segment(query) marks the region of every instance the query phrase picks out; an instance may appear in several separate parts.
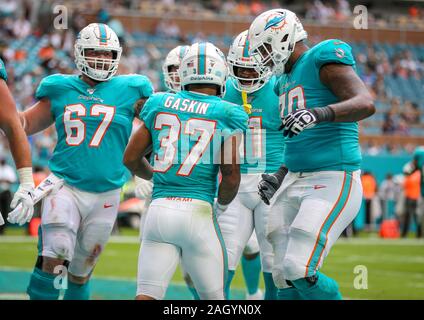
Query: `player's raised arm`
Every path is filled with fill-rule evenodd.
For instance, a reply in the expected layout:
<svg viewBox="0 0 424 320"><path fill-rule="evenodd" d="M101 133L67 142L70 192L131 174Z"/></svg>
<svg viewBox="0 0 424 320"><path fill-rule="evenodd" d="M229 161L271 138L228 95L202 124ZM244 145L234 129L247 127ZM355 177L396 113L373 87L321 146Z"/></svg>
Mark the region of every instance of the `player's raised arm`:
<svg viewBox="0 0 424 320"><path fill-rule="evenodd" d="M47 98L43 98L37 102L23 113L22 111L19 115L23 126L27 135L31 135L41 131L49 127L54 121L53 114L52 116L51 109L50 100Z"/></svg>
<svg viewBox="0 0 424 320"><path fill-rule="evenodd" d="M340 99L340 102L321 108L314 108L319 118L321 116L323 121L347 122L356 122L371 116L375 113L375 108L373 99L371 95L363 82L359 77L351 66L342 64L326 64L320 70L320 80L325 85Z"/></svg>
<svg viewBox="0 0 424 320"><path fill-rule="evenodd" d="M137 130L131 137L124 154L124 159L123 161L126 167L135 175L147 180L151 179L153 174L153 170L149 163L143 155L144 155L152 143L152 139L150 133L146 127L143 122Z"/></svg>

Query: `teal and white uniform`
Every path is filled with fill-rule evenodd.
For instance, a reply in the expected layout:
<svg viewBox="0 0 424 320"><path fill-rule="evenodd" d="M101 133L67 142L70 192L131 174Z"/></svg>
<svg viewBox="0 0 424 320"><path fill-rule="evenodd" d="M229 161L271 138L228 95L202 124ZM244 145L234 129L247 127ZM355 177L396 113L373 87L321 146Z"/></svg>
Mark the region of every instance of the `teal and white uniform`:
<svg viewBox="0 0 424 320"><path fill-rule="evenodd" d="M247 115L241 106L226 102L215 96L208 96L191 92L183 91L175 94L169 93L156 93L146 103L140 115L140 119L144 121L152 135L153 145L153 160L155 172L154 177L153 199L171 197L193 198L213 203L217 188L216 181L219 168L219 163L215 159L220 149L222 141L213 132L221 130L229 130L230 134L237 131L241 132L246 129L247 121ZM174 139L168 148L164 148L164 141ZM195 156L200 152L202 156Z"/></svg>
<svg viewBox="0 0 424 320"><path fill-rule="evenodd" d="M318 274L319 278L326 279L326 276L318 272L323 260L344 229L352 222L359 210L362 197L362 189L359 172L361 157L358 139L358 126L356 122L333 123L320 123L313 128L302 131L299 135L286 140L285 163L289 170L282 185L272 199L267 233L275 252L273 277L278 288L287 288L286 280L292 281ZM343 64L355 68L355 61L349 45L337 39L331 39L319 43L302 54L295 63L289 73L285 74L280 77L276 86L276 91L280 98L280 106L284 115L301 108L311 109L339 102L338 98L320 81L320 69L327 64ZM333 286L332 293L326 296L319 290L322 297L329 299L340 297L335 281L330 278L328 286ZM320 290L322 282L318 282ZM303 288L301 284L296 288Z"/></svg>
<svg viewBox="0 0 424 320"><path fill-rule="evenodd" d="M57 144L48 166L53 174L64 179L66 184L56 193L47 196L43 202L39 247L39 255L47 257L64 259L70 261L69 270L73 275L84 277L89 275L97 261L99 255L109 237L117 216L120 199L120 189L126 180L126 170L122 162L123 154L129 139L135 114L134 103L142 98L147 98L154 92L151 83L146 77L139 75L116 76L107 81L99 83L92 88L77 75L54 74L42 80L36 92L37 99L48 99L57 132Z"/></svg>
<svg viewBox="0 0 424 320"><path fill-rule="evenodd" d="M242 107L222 100L218 97L192 92L182 91L177 93L156 93L146 102L140 115L151 135L153 148L152 159L154 171L153 198L146 215L142 237L142 245L139 256L138 282L137 295L142 294L159 299L163 298L180 259L184 270L189 274L201 299L224 299L224 286L227 269L227 256L219 227L212 206L217 189L217 179L220 162L219 154L223 140L236 133L243 133L247 128L248 118ZM225 130L225 136L220 135Z"/></svg>
<svg viewBox="0 0 424 320"><path fill-rule="evenodd" d="M6 80L8 79L6 69L3 61L0 58L0 78L4 80L4 81L8 81Z"/></svg>
<svg viewBox="0 0 424 320"><path fill-rule="evenodd" d="M272 247L266 238L266 220L269 208L260 198L258 194L258 185L262 173L272 173L278 170L284 162L284 137L278 129L281 123L280 117L279 98L274 89L276 78L272 77L262 88L252 93L247 93L247 101L252 107L249 116L249 127L244 137L244 148L240 150L241 160L240 170L242 174L238 193L227 209L218 219L227 249L229 265L229 270L235 271L243 252L254 230L258 240L263 272L272 273L273 257ZM237 104L243 104L242 93L236 89L233 83L236 79L230 77L227 81L224 99Z"/></svg>
<svg viewBox="0 0 424 320"><path fill-rule="evenodd" d="M42 80L36 92L36 99L48 98L50 102L52 115L55 120L55 125L58 137L57 143L52 158L49 162L49 168L56 175L65 179L66 183L81 190L98 193L120 188L126 181L125 168L122 162L122 156L131 133L134 116L134 103L141 98L150 96L153 92L151 83L146 77L139 75L130 75L116 76L109 80L98 84L92 88L77 75L68 75L57 74L46 77Z"/></svg>
<svg viewBox="0 0 424 320"><path fill-rule="evenodd" d="M335 170L340 171L354 171L360 169L361 157L360 148L358 140L358 124L354 122L333 122L324 123L304 131L298 135L286 140L285 164L291 172L307 172ZM325 85L320 82L319 73L322 66L331 63L338 63L355 67L355 63L350 46L339 40L327 40L318 44L300 56L292 68L291 72L280 77L275 89L280 97L280 103L284 116L293 111L300 108L311 109L317 107L324 107L330 104L340 101Z"/></svg>
<svg viewBox="0 0 424 320"><path fill-rule="evenodd" d="M240 169L242 174L259 173L271 173L277 171L284 162L284 138L281 131L278 130L281 124L278 97L275 93L274 89L276 82L276 78L272 77L261 89L247 95L248 102L252 107L249 117L249 127L245 136L245 151L241 154L242 158ZM223 99L236 104L242 105L243 103L241 92L236 89L232 82L237 81L230 77L227 81L225 95Z"/></svg>

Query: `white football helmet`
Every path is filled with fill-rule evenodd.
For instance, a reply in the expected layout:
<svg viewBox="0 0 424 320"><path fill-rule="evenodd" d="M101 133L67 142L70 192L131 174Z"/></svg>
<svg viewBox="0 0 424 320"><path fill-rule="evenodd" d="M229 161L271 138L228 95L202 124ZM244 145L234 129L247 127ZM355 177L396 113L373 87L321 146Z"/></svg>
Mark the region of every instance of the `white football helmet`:
<svg viewBox="0 0 424 320"><path fill-rule="evenodd" d="M80 31L77 37L74 48L75 61L77 69L90 78L99 81L108 81L117 71L122 51L117 35L109 26L99 23L91 23ZM85 49L91 49L105 51L112 51L113 55L113 59L104 59L85 56Z"/></svg>
<svg viewBox="0 0 424 320"><path fill-rule="evenodd" d="M258 71L260 75L270 71L278 75L284 73L284 67L294 49L297 42L307 38L307 34L297 16L291 11L284 9L275 9L264 12L255 19L250 26L248 36L250 43L250 54L259 65Z"/></svg>
<svg viewBox="0 0 424 320"><path fill-rule="evenodd" d="M211 43L209 42L193 43L183 58L180 65L179 74L181 81L181 86L182 90L186 90L186 86L190 84L216 84L220 89L219 95L223 96L225 92L225 85L228 75L228 69L225 57L221 50Z"/></svg>
<svg viewBox="0 0 424 320"><path fill-rule="evenodd" d="M229 67L229 74L237 81L232 81L235 88L240 91L244 91L248 93L251 93L258 90L263 87L272 75L271 71L261 74L254 78L244 78L237 75L236 69L241 68L258 69L258 65L256 61L249 55L249 51L248 30L245 30L236 37L233 42L229 49L227 60Z"/></svg>
<svg viewBox="0 0 424 320"><path fill-rule="evenodd" d="M170 90L176 92L181 90L181 82L179 79L178 71L172 72L170 71L170 67L175 66L179 69L181 61L185 54L188 50L190 46L178 46L171 50L168 54L162 67L163 74L166 87Z"/></svg>

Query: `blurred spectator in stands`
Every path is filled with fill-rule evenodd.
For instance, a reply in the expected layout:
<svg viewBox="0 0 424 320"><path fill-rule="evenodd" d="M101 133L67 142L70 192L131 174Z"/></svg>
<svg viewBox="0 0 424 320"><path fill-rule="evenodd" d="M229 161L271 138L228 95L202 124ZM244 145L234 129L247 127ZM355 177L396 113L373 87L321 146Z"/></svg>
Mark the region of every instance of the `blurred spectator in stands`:
<svg viewBox="0 0 424 320"><path fill-rule="evenodd" d="M401 236L406 237L409 231L411 219L414 219L417 227L417 238L421 237L422 232L420 223L420 219L417 215L417 207L418 201L420 197L420 180L421 174L419 170L417 170L411 174L406 176L404 180L405 206L405 210L404 212L401 230Z"/></svg>
<svg viewBox="0 0 424 320"><path fill-rule="evenodd" d="M384 82L384 76L381 74L377 74L377 77L372 88L371 92L373 95L375 99L384 100L388 99L387 98L386 90Z"/></svg>
<svg viewBox="0 0 424 320"><path fill-rule="evenodd" d="M241 16L247 16L250 14L250 10L249 6L246 1L237 1L237 3L235 7L235 11L236 15Z"/></svg>
<svg viewBox="0 0 424 320"><path fill-rule="evenodd" d="M404 107L400 115L402 119L404 119L407 123L412 124L419 124L420 122L420 113L418 105L409 101L405 101Z"/></svg>
<svg viewBox="0 0 424 320"><path fill-rule="evenodd" d="M0 17L3 18L7 17L11 17L15 16L19 2L15 0L1 0L0 3Z"/></svg>
<svg viewBox="0 0 424 320"><path fill-rule="evenodd" d="M380 52L379 55L379 62L376 66L376 73L386 75L392 73L392 65L390 61L385 52Z"/></svg>
<svg viewBox="0 0 424 320"><path fill-rule="evenodd" d="M372 68L370 64L368 64L365 66L365 70L361 77L365 84L370 88L371 88L374 86L376 79L376 75Z"/></svg>
<svg viewBox="0 0 424 320"><path fill-rule="evenodd" d="M366 150L366 153L370 155L377 155L381 153L381 148L377 143L373 142L371 142Z"/></svg>
<svg viewBox="0 0 424 320"><path fill-rule="evenodd" d="M394 76L398 76L405 79L408 78L408 70L405 63L402 63L402 55L397 53L393 59L393 74Z"/></svg>
<svg viewBox="0 0 424 320"><path fill-rule="evenodd" d="M31 25L29 21L23 16L20 17L20 18L16 20L13 24L13 34L15 38L21 39L27 37L31 32Z"/></svg>
<svg viewBox="0 0 424 320"><path fill-rule="evenodd" d="M401 118L400 118L396 127L396 132L394 132L398 135L400 135L404 136L409 135L409 125L405 119Z"/></svg>
<svg viewBox="0 0 424 320"><path fill-rule="evenodd" d="M44 161L47 165L46 161L50 159L56 144L56 132L54 128L54 126L50 126L50 127L43 131L37 134L37 137L35 141L35 145L38 158Z"/></svg>
<svg viewBox="0 0 424 320"><path fill-rule="evenodd" d="M384 113L384 121L382 127L382 133L385 134L394 134L396 131L396 126L392 116L392 112L391 111Z"/></svg>
<svg viewBox="0 0 424 320"><path fill-rule="evenodd" d="M312 5L308 5L306 11L305 17L308 19L315 20L321 23L327 23L330 17L334 16L335 12L333 8L326 3L325 4L321 1L319 0L315 0Z"/></svg>
<svg viewBox="0 0 424 320"><path fill-rule="evenodd" d="M363 189L363 197L365 212L365 229L368 231L372 230L372 226L371 205L373 200L376 195L377 191L377 184L376 180L371 172L367 171L366 171L362 174L361 178Z"/></svg>
<svg viewBox="0 0 424 320"><path fill-rule="evenodd" d="M395 210L397 195L400 192L399 187L394 181L391 173L389 173L380 185L378 193L379 198L381 202L382 214L382 220L386 219L390 219L395 217Z"/></svg>
<svg viewBox="0 0 424 320"><path fill-rule="evenodd" d="M263 12L266 11L266 8L263 2L259 0L253 0L250 5L250 14L254 16L257 16Z"/></svg>
<svg viewBox="0 0 424 320"><path fill-rule="evenodd" d="M400 102L399 98L395 97L391 99L390 104L390 110L389 110L391 114L396 114L400 113L401 109L400 106Z"/></svg>
<svg viewBox="0 0 424 320"><path fill-rule="evenodd" d="M12 185L17 182L17 177L14 168L7 164L5 157L2 155L0 159L0 210L4 221L7 221L7 216L10 210L10 205L12 198ZM0 235L4 234L5 226L7 225L2 225L0 228Z"/></svg>
<svg viewBox="0 0 424 320"><path fill-rule="evenodd" d="M348 1L346 0L336 0L335 9L335 16L336 20L340 21L344 21L350 17L352 13L350 9L350 6Z"/></svg>
<svg viewBox="0 0 424 320"><path fill-rule="evenodd" d="M399 63L401 68L405 70L407 76L418 78L418 67L417 62L412 56L412 55L411 51L407 50L405 50L401 55L400 61Z"/></svg>
<svg viewBox="0 0 424 320"><path fill-rule="evenodd" d="M387 143L386 146L386 151L391 154L393 155L398 154L400 153L401 149L399 145L394 143Z"/></svg>
<svg viewBox="0 0 424 320"><path fill-rule="evenodd" d="M201 42L207 41L207 37L206 36L203 32L200 31L196 33L192 41L192 43Z"/></svg>
<svg viewBox="0 0 424 320"><path fill-rule="evenodd" d="M70 27L74 33L77 33L84 28L87 24L87 22L85 18L81 13L79 9L76 9L73 13L70 18Z"/></svg>
<svg viewBox="0 0 424 320"><path fill-rule="evenodd" d="M231 14L235 13L236 7L236 1L230 0L228 1L224 1L224 2L221 8L221 12L226 15L233 15Z"/></svg>
<svg viewBox="0 0 424 320"><path fill-rule="evenodd" d="M413 5L408 8L408 10L409 16L414 19L419 17L419 9L415 6Z"/></svg>
<svg viewBox="0 0 424 320"><path fill-rule="evenodd" d="M178 25L172 20L168 19L162 19L158 24L155 31L156 35L161 37L177 39L180 37L180 29Z"/></svg>

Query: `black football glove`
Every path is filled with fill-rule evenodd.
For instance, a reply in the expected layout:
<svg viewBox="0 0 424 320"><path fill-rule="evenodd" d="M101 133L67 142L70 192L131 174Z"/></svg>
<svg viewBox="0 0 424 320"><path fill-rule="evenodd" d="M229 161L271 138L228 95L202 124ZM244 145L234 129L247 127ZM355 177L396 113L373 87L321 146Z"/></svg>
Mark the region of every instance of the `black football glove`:
<svg viewBox="0 0 424 320"><path fill-rule="evenodd" d="M270 200L276 192L281 185L288 170L285 166L281 166L277 172L273 174L262 174L262 179L258 185L258 193L264 203L268 205L270 204Z"/></svg>

